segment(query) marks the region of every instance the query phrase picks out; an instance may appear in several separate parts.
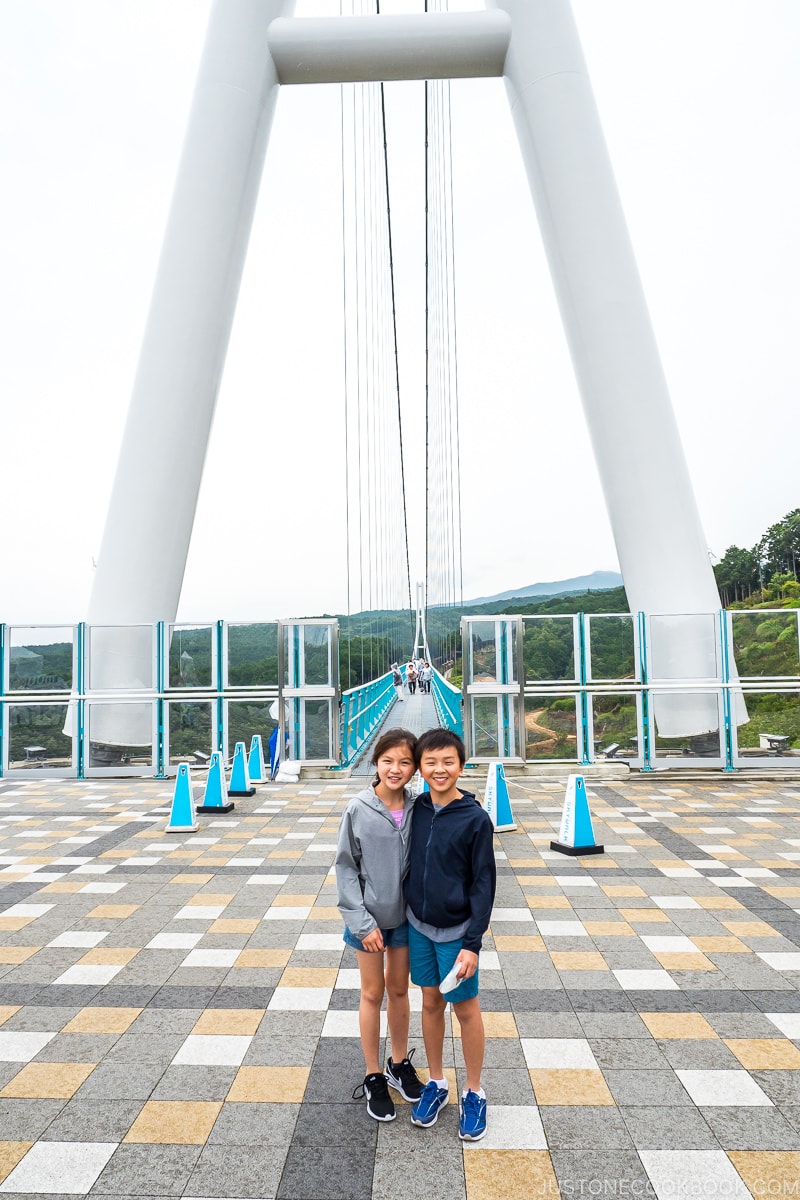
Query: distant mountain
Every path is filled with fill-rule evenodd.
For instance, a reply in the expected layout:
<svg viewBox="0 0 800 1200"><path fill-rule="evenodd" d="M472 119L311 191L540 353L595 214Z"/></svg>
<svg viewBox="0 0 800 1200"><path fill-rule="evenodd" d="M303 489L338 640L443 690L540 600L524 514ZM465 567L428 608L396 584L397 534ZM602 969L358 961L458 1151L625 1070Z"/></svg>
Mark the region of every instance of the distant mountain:
<svg viewBox="0 0 800 1200"><path fill-rule="evenodd" d="M552 596L610 589L620 587L623 582L622 577L618 572L608 571L596 571L588 575L557 581L538 583L509 590L493 595L463 601L468 606L532 597Z"/></svg>

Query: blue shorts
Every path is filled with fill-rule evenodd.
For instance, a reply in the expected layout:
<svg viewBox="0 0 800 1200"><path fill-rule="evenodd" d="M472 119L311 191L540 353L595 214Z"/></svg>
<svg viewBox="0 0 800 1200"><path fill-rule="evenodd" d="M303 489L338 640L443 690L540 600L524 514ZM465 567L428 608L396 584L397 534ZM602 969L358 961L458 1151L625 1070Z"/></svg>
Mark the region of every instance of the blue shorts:
<svg viewBox="0 0 800 1200"><path fill-rule="evenodd" d="M409 942L409 926L407 921L392 929L381 929L385 948L392 948L408 946ZM351 931L346 925L343 937L345 944L359 951L366 952L362 943Z"/></svg>
<svg viewBox="0 0 800 1200"><path fill-rule="evenodd" d="M437 987L453 967L463 944L463 938L445 942L434 942L410 924L408 928L411 979L414 984L421 987ZM477 970L471 978L462 981L455 989L445 994L444 999L451 1004L477 997L479 989L479 971Z"/></svg>

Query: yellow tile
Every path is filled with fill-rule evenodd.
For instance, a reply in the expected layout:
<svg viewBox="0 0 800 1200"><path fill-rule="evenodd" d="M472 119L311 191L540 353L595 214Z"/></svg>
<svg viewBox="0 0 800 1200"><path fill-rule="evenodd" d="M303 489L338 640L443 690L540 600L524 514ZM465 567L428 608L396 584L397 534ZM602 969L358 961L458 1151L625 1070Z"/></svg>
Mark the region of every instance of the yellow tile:
<svg viewBox="0 0 800 1200"><path fill-rule="evenodd" d="M133 1143L204 1145L222 1106L220 1102L149 1101L144 1106L123 1141Z"/></svg>
<svg viewBox="0 0 800 1200"><path fill-rule="evenodd" d="M800 1051L789 1039L776 1038L774 1039L724 1039L727 1046L747 1070L800 1070Z"/></svg>
<svg viewBox="0 0 800 1200"><path fill-rule="evenodd" d="M796 886L783 886L778 885L774 886L767 886L763 889L769 894L776 898L794 898L800 896L800 887Z"/></svg>
<svg viewBox="0 0 800 1200"><path fill-rule="evenodd" d="M337 968L297 968L287 967L281 976L279 986L284 987L321 987L334 987L338 973Z"/></svg>
<svg viewBox="0 0 800 1200"><path fill-rule="evenodd" d="M620 915L632 925L644 923L671 923L669 916L663 910L656 908L650 908L632 909L627 908L619 910Z"/></svg>
<svg viewBox="0 0 800 1200"><path fill-rule="evenodd" d="M513 869L537 868L543 865L543 860L538 858L534 859L514 859L508 860L509 866Z"/></svg>
<svg viewBox="0 0 800 1200"><path fill-rule="evenodd" d="M0 964L21 964L38 952L41 947L16 946L0 946Z"/></svg>
<svg viewBox="0 0 800 1200"><path fill-rule="evenodd" d="M535 1196L547 1200L558 1200L561 1194L548 1151L520 1150L484 1150L477 1144L464 1143L464 1166L467 1200L530 1200Z"/></svg>
<svg viewBox="0 0 800 1200"><path fill-rule="evenodd" d="M0 916L0 931L5 932L16 932L21 930L31 923L36 918L30 917L4 917Z"/></svg>
<svg viewBox="0 0 800 1200"><path fill-rule="evenodd" d="M221 918L214 921L209 928L209 933L252 934L259 926L259 920L232 918L227 919Z"/></svg>
<svg viewBox="0 0 800 1200"><path fill-rule="evenodd" d="M779 933L766 923L759 920L747 920L743 921L733 920L723 920L722 924L733 934L741 938L750 937L780 937Z"/></svg>
<svg viewBox="0 0 800 1200"><path fill-rule="evenodd" d="M119 1008L85 1007L71 1019L61 1032L68 1033L92 1033L96 1034L115 1033L124 1033L142 1012L142 1008Z"/></svg>
<svg viewBox="0 0 800 1200"><path fill-rule="evenodd" d="M533 909L537 908L548 909L571 909L571 903L567 896L559 895L550 896L546 895L533 895L527 894L526 899L529 907Z"/></svg>
<svg viewBox="0 0 800 1200"><path fill-rule="evenodd" d="M90 911L87 915L87 919L125 919L130 916L140 908L138 904L126 905L102 904Z"/></svg>
<svg viewBox="0 0 800 1200"><path fill-rule="evenodd" d="M489 1038L517 1038L519 1035L513 1013L509 1012L482 1012L485 1036ZM451 1017L454 1038L461 1038L461 1027L454 1011Z"/></svg>
<svg viewBox="0 0 800 1200"><path fill-rule="evenodd" d="M99 857L104 858L125 858L130 857L130 849L125 849L115 848L102 853Z"/></svg>
<svg viewBox="0 0 800 1200"><path fill-rule="evenodd" d="M192 1034L225 1035L254 1035L265 1013L265 1009L206 1009L201 1015L192 1030Z"/></svg>
<svg viewBox="0 0 800 1200"><path fill-rule="evenodd" d="M317 894L301 894L297 895L287 894L280 894L272 900L272 907L298 907L311 906L317 901Z"/></svg>
<svg viewBox="0 0 800 1200"><path fill-rule="evenodd" d="M756 1200L768 1196L793 1196L797 1194L800 1175L800 1151L728 1151L728 1156L749 1190Z"/></svg>
<svg viewBox="0 0 800 1200"><path fill-rule="evenodd" d="M234 894L198 893L187 901L187 906L227 906L234 898Z"/></svg>
<svg viewBox="0 0 800 1200"><path fill-rule="evenodd" d="M40 1099L70 1099L94 1070L97 1064L93 1063L62 1063L41 1062L27 1064L0 1091L1 1097Z"/></svg>
<svg viewBox="0 0 800 1200"><path fill-rule="evenodd" d="M101 946L92 949L78 960L80 965L106 965L123 966L130 962L140 951L135 948L118 948Z"/></svg>
<svg viewBox="0 0 800 1200"><path fill-rule="evenodd" d="M6 1179L13 1169L21 1160L34 1143L26 1142L0 1141L0 1182Z"/></svg>
<svg viewBox="0 0 800 1200"><path fill-rule="evenodd" d="M229 859L228 857L215 857L203 856L195 860L196 865L217 867L222 866L227 866Z"/></svg>
<svg viewBox="0 0 800 1200"><path fill-rule="evenodd" d="M661 1039L699 1040L717 1038L717 1034L707 1020L700 1013L676 1013L642 1012L640 1016L654 1038Z"/></svg>
<svg viewBox="0 0 800 1200"><path fill-rule="evenodd" d="M201 886L210 881L214 876L210 874L200 873L181 873L174 876L169 882L172 884L192 884Z"/></svg>
<svg viewBox="0 0 800 1200"><path fill-rule="evenodd" d="M554 966L560 971L577 970L581 971L594 970L606 971L610 970L601 953L594 951L551 951L550 956Z"/></svg>
<svg viewBox="0 0 800 1200"><path fill-rule="evenodd" d="M542 937L537 935L495 935L494 939L495 949L502 952L545 952L545 946Z"/></svg>
<svg viewBox="0 0 800 1200"><path fill-rule="evenodd" d="M297 1103L302 1102L311 1067L267 1066L245 1066L239 1068L230 1090L226 1098L227 1102L252 1102Z"/></svg>
<svg viewBox="0 0 800 1200"><path fill-rule="evenodd" d="M289 851L276 849L267 856L271 859L286 860L299 860L303 855L303 851Z"/></svg>
<svg viewBox="0 0 800 1200"><path fill-rule="evenodd" d="M340 921L341 917L338 908L326 906L318 905L313 907L309 916L309 920L317 920Z"/></svg>
<svg viewBox="0 0 800 1200"><path fill-rule="evenodd" d="M703 936L690 938L692 942L704 953L752 953L745 943L732 936Z"/></svg>
<svg viewBox="0 0 800 1200"><path fill-rule="evenodd" d="M613 1105L614 1101L600 1069L558 1069L532 1068L529 1073L538 1105Z"/></svg>
<svg viewBox="0 0 800 1200"><path fill-rule="evenodd" d="M609 937L632 936L636 936L634 931L628 923L623 921L588 921L584 920L583 924L586 931L590 936Z"/></svg>
<svg viewBox="0 0 800 1200"><path fill-rule="evenodd" d="M246 949L241 952L233 965L241 969L277 968L284 967L289 960L292 953L291 949Z"/></svg>
<svg viewBox="0 0 800 1200"><path fill-rule="evenodd" d="M718 970L715 964L702 953L684 952L656 952L654 956L662 967L669 971L691 970L708 971L714 971Z"/></svg>
<svg viewBox="0 0 800 1200"><path fill-rule="evenodd" d="M60 894L77 893L85 886L85 881L77 882L61 882L59 881L48 884L37 891L37 895L49 893Z"/></svg>
<svg viewBox="0 0 800 1200"><path fill-rule="evenodd" d="M176 850L167 854L165 858L172 859L185 859L194 858L197 853L193 850Z"/></svg>
<svg viewBox="0 0 800 1200"><path fill-rule="evenodd" d="M0 1026L1 1026L14 1015L19 1011L21 1006L3 1005L0 1008Z"/></svg>

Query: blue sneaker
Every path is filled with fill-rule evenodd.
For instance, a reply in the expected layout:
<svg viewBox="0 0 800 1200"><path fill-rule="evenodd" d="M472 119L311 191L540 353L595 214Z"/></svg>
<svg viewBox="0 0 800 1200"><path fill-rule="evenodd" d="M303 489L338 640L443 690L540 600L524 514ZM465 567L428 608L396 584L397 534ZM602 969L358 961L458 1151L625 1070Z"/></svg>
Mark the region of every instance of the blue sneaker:
<svg viewBox="0 0 800 1200"><path fill-rule="evenodd" d="M487 1127L487 1100L469 1089L461 1101L460 1112L459 1136L462 1140L475 1141L479 1140L485 1136Z"/></svg>
<svg viewBox="0 0 800 1200"><path fill-rule="evenodd" d="M412 1108L411 1117L412 1124L422 1127L430 1127L436 1123L440 1109L447 1104L448 1096L448 1089L438 1087L435 1081L431 1080L425 1085L421 1097Z"/></svg>

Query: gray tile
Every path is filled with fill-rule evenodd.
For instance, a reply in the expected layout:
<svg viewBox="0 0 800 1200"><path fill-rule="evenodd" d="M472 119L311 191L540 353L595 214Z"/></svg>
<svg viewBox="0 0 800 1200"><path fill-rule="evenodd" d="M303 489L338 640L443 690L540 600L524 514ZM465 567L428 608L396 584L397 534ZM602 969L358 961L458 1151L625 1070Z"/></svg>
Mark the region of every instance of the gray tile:
<svg viewBox="0 0 800 1200"><path fill-rule="evenodd" d="M641 1070L653 1070L664 1069L668 1064L654 1041L641 1038L632 1039L622 1038L607 1038L603 1039L590 1039L590 1045L600 1069Z"/></svg>
<svg viewBox="0 0 800 1200"><path fill-rule="evenodd" d="M72 1098L44 1132L42 1140L53 1141L121 1142L135 1120L143 1105L142 1100L122 1100L111 1098L97 1100Z"/></svg>
<svg viewBox="0 0 800 1200"><path fill-rule="evenodd" d="M691 1106L691 1100L673 1071L661 1070L642 1071L613 1069L604 1071L605 1078L616 1103L621 1106Z"/></svg>
<svg viewBox="0 0 800 1200"><path fill-rule="evenodd" d="M67 1103L63 1100L51 1100L0 1098L0 1128L3 1140L14 1141L34 1141L39 1138Z"/></svg>
<svg viewBox="0 0 800 1200"><path fill-rule="evenodd" d="M517 1068L483 1068L481 1081L487 1096L489 1107L493 1104L504 1105L530 1105L533 1101L533 1090L528 1070ZM458 1068L457 1073L459 1093L466 1085L464 1068ZM454 1104L457 1096L453 1095Z"/></svg>
<svg viewBox="0 0 800 1200"><path fill-rule="evenodd" d="M208 1139L208 1144L220 1144L256 1147L262 1145L287 1146L292 1139L300 1104L282 1104L237 1102L224 1104ZM330 1140L325 1144L334 1144Z"/></svg>
<svg viewBox="0 0 800 1200"><path fill-rule="evenodd" d="M618 1110L611 1106L594 1106L588 1105L558 1106L542 1105L539 1110L549 1149L624 1149L633 1148L633 1143Z"/></svg>
<svg viewBox="0 0 800 1200"><path fill-rule="evenodd" d="M193 1009L160 1009L146 1008L136 1019L126 1032L130 1035L136 1036L143 1035L147 1036L156 1035L179 1035L187 1036L193 1029L203 1010L199 1008Z"/></svg>
<svg viewBox="0 0 800 1200"><path fill-rule="evenodd" d="M751 1070L749 1073L771 1100L776 1104L781 1106L800 1105L800 1071L769 1070L763 1071Z"/></svg>
<svg viewBox="0 0 800 1200"><path fill-rule="evenodd" d="M70 1033L56 1035L36 1056L36 1062L99 1062L104 1058L119 1039L120 1034L110 1034L109 1035Z"/></svg>
<svg viewBox="0 0 800 1200"><path fill-rule="evenodd" d="M98 1098L147 1100L158 1082L165 1069L161 1062L102 1062L95 1069L76 1094L81 1099Z"/></svg>
<svg viewBox="0 0 800 1200"><path fill-rule="evenodd" d="M580 1012L578 1016L583 1035L588 1038L621 1038L650 1039L652 1034L636 1012Z"/></svg>
<svg viewBox="0 0 800 1200"><path fill-rule="evenodd" d="M663 1149L697 1150L702 1149L718 1149L718 1142L699 1111L693 1107L679 1107L638 1105L634 1107L626 1105L620 1109L636 1150Z"/></svg>
<svg viewBox="0 0 800 1200"><path fill-rule="evenodd" d="M552 1164L563 1196L622 1195L649 1196L649 1180L638 1154L633 1151L615 1150L594 1150L590 1152L555 1150L551 1153Z"/></svg>
<svg viewBox="0 0 800 1200"><path fill-rule="evenodd" d="M309 1103L336 1103L341 1101L343 1093L350 1087L350 1091L364 1079L364 1061L359 1039L328 1038L320 1040L313 1061L304 1098Z"/></svg>
<svg viewBox="0 0 800 1200"><path fill-rule="evenodd" d="M34 1006L26 1005L2 1025L3 1031L59 1031L81 1010L79 1006L62 1007ZM3 991L3 1002L6 1003L5 989Z"/></svg>
<svg viewBox="0 0 800 1200"><path fill-rule="evenodd" d="M267 1035L255 1034L243 1061L243 1065L311 1066L319 1039L311 1035L279 1038L271 1034Z"/></svg>
<svg viewBox="0 0 800 1200"><path fill-rule="evenodd" d="M739 1069L741 1065L722 1040L708 1039L665 1039L657 1041L665 1058L673 1069L700 1070L724 1070Z"/></svg>
<svg viewBox="0 0 800 1200"><path fill-rule="evenodd" d="M402 1144L402 1159L398 1159L398 1150L389 1147L389 1138L383 1136L384 1130L380 1130L378 1151L375 1161L371 1195L373 1200L432 1200L465 1200L466 1192L464 1177L463 1153L454 1129L446 1140L439 1131L441 1116L434 1130L417 1129L409 1125L417 1137L410 1143L404 1140ZM402 1182L398 1177L399 1163L402 1171Z"/></svg>
<svg viewBox="0 0 800 1200"><path fill-rule="evenodd" d="M538 1012L523 1012L515 1009L514 1014L518 1032L520 1037L529 1038L544 1038L548 1037L569 1038L582 1037L582 1031L581 1021L572 1011Z"/></svg>
<svg viewBox="0 0 800 1200"><path fill-rule="evenodd" d="M358 1151L371 1157L376 1147L379 1123L369 1117L364 1102L319 1105L305 1102L300 1108L292 1140L292 1149L302 1146L315 1147L348 1147L348 1153ZM397 1103L397 1121L408 1120L409 1107Z"/></svg>
<svg viewBox="0 0 800 1200"><path fill-rule="evenodd" d="M287 1152L287 1147L261 1146L255 1155L252 1148L233 1145L206 1144L202 1151L184 1192L187 1197L232 1197L259 1200L263 1198L276 1196Z"/></svg>
<svg viewBox="0 0 800 1200"><path fill-rule="evenodd" d="M92 1189L90 1195L117 1195L125 1192L143 1197L151 1195L179 1196L183 1194L187 1182L200 1153L200 1147L194 1146L125 1144L118 1147Z"/></svg>
<svg viewBox="0 0 800 1200"><path fill-rule="evenodd" d="M759 1013L752 1012L748 1013L708 1013L706 1019L720 1038L744 1039L753 1038L773 1038L777 1032L773 1023ZM798 998L798 1007L800 1007L800 998Z"/></svg>
<svg viewBox="0 0 800 1200"><path fill-rule="evenodd" d="M778 1109L741 1107L703 1107L703 1116L724 1150L763 1151L800 1151L800 1134L781 1113Z"/></svg>
<svg viewBox="0 0 800 1200"><path fill-rule="evenodd" d="M195 1065L178 1065L167 1067L152 1094L151 1099L160 1101L179 1100L218 1101L225 1099L237 1072L237 1067Z"/></svg>

